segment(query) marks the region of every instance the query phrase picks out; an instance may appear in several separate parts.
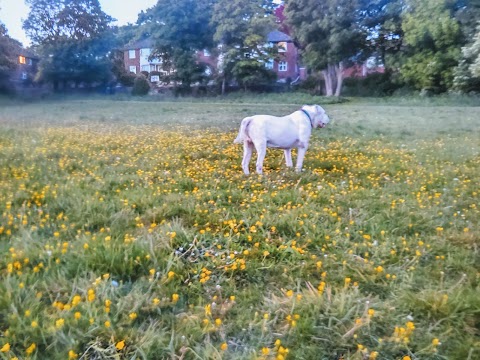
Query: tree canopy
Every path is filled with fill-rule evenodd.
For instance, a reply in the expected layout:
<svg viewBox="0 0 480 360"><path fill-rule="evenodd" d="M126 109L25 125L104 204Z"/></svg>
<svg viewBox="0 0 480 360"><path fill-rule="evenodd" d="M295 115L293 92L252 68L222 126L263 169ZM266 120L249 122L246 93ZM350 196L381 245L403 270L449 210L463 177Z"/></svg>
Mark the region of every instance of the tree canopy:
<svg viewBox="0 0 480 360"><path fill-rule="evenodd" d="M105 81L110 77L110 62L108 56L111 46L112 38L108 31L113 18L103 12L98 0L25 0L30 7L30 13L22 26L32 41L38 48L42 56L40 61L38 79L53 82L57 87L60 82L89 83Z"/></svg>
<svg viewBox="0 0 480 360"><path fill-rule="evenodd" d="M151 56L162 59L162 64L169 69L173 66L176 70L174 80L181 81L184 86L188 86L192 83L201 79L204 67L196 62L195 51L213 47L213 28L209 25L213 6L212 0L178 0L173 2L169 0L158 0L157 4L149 10L140 14L138 22L141 26L140 30L143 34L147 34L154 42L155 48Z"/></svg>
<svg viewBox="0 0 480 360"><path fill-rule="evenodd" d="M327 95L340 95L344 62L350 58L359 54L364 45L365 39L365 33L361 26L360 19L360 2L356 0L286 0L285 15L293 31L294 37L301 47L304 61L311 70L322 71L325 81Z"/></svg>
<svg viewBox="0 0 480 360"><path fill-rule="evenodd" d="M247 2L240 0L218 0L214 7L211 22L215 29L214 40L220 45L221 53L221 63L220 76L223 82L229 79L234 78L245 87L264 82L271 82L276 75L265 67L265 62L278 56L277 48L266 44L267 34L275 28L273 13L274 6L271 0L252 0Z"/></svg>
<svg viewBox="0 0 480 360"><path fill-rule="evenodd" d="M453 16L448 4L448 0L407 0L407 10L404 15L402 26L404 33L404 43L406 47L402 55L403 59L400 71L403 78L406 82L418 89L427 89L437 92L444 91L453 85L453 69L457 66L460 53L459 45L461 38L460 26Z"/></svg>
<svg viewBox="0 0 480 360"><path fill-rule="evenodd" d="M4 24L0 22L0 93L4 92L8 92L9 88L8 80L9 81L11 72L15 69L16 65L16 60L15 47L20 47L20 44L9 36L7 29Z"/></svg>

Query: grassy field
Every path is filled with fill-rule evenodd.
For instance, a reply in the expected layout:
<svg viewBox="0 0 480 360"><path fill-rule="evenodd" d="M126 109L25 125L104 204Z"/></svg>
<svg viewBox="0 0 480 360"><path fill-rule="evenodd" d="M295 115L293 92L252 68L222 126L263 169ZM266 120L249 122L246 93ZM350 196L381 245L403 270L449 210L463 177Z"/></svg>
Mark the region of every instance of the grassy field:
<svg viewBox="0 0 480 360"><path fill-rule="evenodd" d="M0 359L403 359L480 359L480 251L479 247L480 107L411 102L395 103L372 100L329 104L321 99L282 96L223 100L131 101L87 99L25 103L3 102L0 114ZM333 120L327 128L314 131L301 175L285 168L282 151L268 150L264 176L244 176L241 169L242 146L232 144L242 117L258 113L283 114L295 111L304 102L321 102Z"/></svg>

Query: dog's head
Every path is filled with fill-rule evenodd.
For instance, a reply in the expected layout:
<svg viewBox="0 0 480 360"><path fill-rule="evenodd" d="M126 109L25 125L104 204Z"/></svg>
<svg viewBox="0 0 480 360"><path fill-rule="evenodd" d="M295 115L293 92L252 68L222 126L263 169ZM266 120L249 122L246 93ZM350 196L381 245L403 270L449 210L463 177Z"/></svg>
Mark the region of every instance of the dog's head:
<svg viewBox="0 0 480 360"><path fill-rule="evenodd" d="M321 106L317 105L305 105L301 108L308 112L311 117L312 121L312 126L314 127L318 127L322 128L326 126L329 122L330 120L324 109Z"/></svg>

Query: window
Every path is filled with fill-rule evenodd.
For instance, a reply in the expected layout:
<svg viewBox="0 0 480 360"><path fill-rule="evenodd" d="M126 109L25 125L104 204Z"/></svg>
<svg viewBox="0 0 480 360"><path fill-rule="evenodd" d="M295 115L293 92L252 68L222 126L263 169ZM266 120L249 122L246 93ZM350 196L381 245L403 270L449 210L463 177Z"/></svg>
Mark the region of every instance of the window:
<svg viewBox="0 0 480 360"><path fill-rule="evenodd" d="M136 58L136 54L135 50L129 50L129 59L134 59Z"/></svg>
<svg viewBox="0 0 480 360"><path fill-rule="evenodd" d="M205 49L202 51L204 52L204 56L206 57L210 57L211 56L211 52L210 54L209 50Z"/></svg>
<svg viewBox="0 0 480 360"><path fill-rule="evenodd" d="M265 67L268 69L273 69L274 65L274 63L273 59L268 60L265 64Z"/></svg>
<svg viewBox="0 0 480 360"><path fill-rule="evenodd" d="M27 62L30 67L31 65L32 67L33 63L32 59L28 59Z"/></svg>
<svg viewBox="0 0 480 360"><path fill-rule="evenodd" d="M26 80L28 77L27 73L26 72L22 72L22 80Z"/></svg>
<svg viewBox="0 0 480 360"><path fill-rule="evenodd" d="M143 48L141 49L140 50L140 56L146 58L144 59L148 59L148 57L149 57L151 53L151 49L149 48Z"/></svg>
<svg viewBox="0 0 480 360"><path fill-rule="evenodd" d="M278 52L283 53L287 51L287 43L285 42L279 42L278 45Z"/></svg>
<svg viewBox="0 0 480 360"><path fill-rule="evenodd" d="M151 76L151 82L159 82L160 80L159 75L155 75Z"/></svg>
<svg viewBox="0 0 480 360"><path fill-rule="evenodd" d="M132 73L136 74L136 66L129 66L129 71Z"/></svg>
<svg viewBox="0 0 480 360"><path fill-rule="evenodd" d="M142 65L141 67L141 71L147 71L147 73L150 69L150 65Z"/></svg>
<svg viewBox="0 0 480 360"><path fill-rule="evenodd" d="M19 56L19 63L22 64L26 64L26 58L23 56Z"/></svg>
<svg viewBox="0 0 480 360"><path fill-rule="evenodd" d="M286 61L280 61L278 65L278 71L287 71L288 67L288 65Z"/></svg>

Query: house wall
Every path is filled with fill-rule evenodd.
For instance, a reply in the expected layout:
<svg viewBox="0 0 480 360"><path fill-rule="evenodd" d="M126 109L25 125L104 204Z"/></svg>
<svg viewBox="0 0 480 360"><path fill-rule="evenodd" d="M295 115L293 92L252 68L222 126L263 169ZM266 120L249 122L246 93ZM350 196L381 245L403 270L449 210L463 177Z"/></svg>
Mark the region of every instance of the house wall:
<svg viewBox="0 0 480 360"><path fill-rule="evenodd" d="M279 61L275 61L274 64L273 71L275 71L277 75L278 79L289 79L292 81L296 79L299 75L299 70L297 61L298 59L298 53L297 49L293 43L294 42L286 42L286 51L279 53L282 59ZM282 71L280 64L283 60L287 65L286 71Z"/></svg>
<svg viewBox="0 0 480 360"><path fill-rule="evenodd" d="M11 77L11 81L18 85L25 85L32 84L35 78L38 68L38 59L30 57L23 55L17 55L17 67L12 73ZM25 59L25 64L20 63L20 56L23 56Z"/></svg>
<svg viewBox="0 0 480 360"><path fill-rule="evenodd" d="M125 50L124 53L124 62L125 70L130 73L130 66L135 66L136 68L136 73L139 74L141 70L140 69L140 49L135 49L135 57L134 59L130 59L129 54L129 50Z"/></svg>

